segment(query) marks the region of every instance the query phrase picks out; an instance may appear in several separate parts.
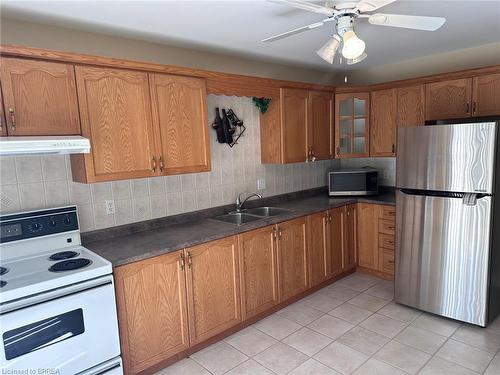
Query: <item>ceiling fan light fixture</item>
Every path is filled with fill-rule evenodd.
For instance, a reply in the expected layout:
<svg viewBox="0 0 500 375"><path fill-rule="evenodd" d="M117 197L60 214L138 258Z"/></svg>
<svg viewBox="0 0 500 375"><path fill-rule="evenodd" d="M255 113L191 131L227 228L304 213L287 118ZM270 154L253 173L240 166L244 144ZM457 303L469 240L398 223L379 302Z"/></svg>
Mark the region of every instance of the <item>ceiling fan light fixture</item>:
<svg viewBox="0 0 500 375"><path fill-rule="evenodd" d="M335 34L319 49L316 52L321 58L331 64L333 64L334 58L337 51L339 47L341 42L341 38L339 36Z"/></svg>
<svg viewBox="0 0 500 375"><path fill-rule="evenodd" d="M360 56L354 59L346 59L347 66L348 65L353 65L358 63L366 59L367 57L367 53L365 52L363 52Z"/></svg>
<svg viewBox="0 0 500 375"><path fill-rule="evenodd" d="M366 46L364 41L358 38L353 30L349 30L344 33L343 38L343 45L342 54L346 59L351 60L355 59L359 57L364 53Z"/></svg>

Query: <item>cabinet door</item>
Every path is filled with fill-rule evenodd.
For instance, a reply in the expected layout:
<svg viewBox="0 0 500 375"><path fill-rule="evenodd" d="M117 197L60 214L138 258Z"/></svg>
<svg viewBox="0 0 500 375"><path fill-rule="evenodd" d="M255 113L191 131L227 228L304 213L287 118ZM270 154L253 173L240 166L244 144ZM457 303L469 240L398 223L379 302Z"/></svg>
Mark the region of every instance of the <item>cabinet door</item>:
<svg viewBox="0 0 500 375"><path fill-rule="evenodd" d="M426 84L426 90L425 94L426 100L426 120L455 119L470 117L472 110L471 106L472 86L472 79L467 78Z"/></svg>
<svg viewBox="0 0 500 375"><path fill-rule="evenodd" d="M278 231L279 235L278 242L278 277L280 288L280 301L284 301L309 288L308 287L307 256L306 241L306 221L304 217L278 224Z"/></svg>
<svg viewBox="0 0 500 375"><path fill-rule="evenodd" d="M492 74L483 76L475 77L473 79L473 116L493 116L500 115L500 74Z"/></svg>
<svg viewBox="0 0 500 375"><path fill-rule="evenodd" d="M407 127L424 125L425 121L425 113L424 109L425 103L425 94L424 85L418 85L414 86L404 87L397 89L397 127Z"/></svg>
<svg viewBox="0 0 500 375"><path fill-rule="evenodd" d="M181 266L180 259L181 252L173 253L115 268L114 274L122 353L126 373L138 373L164 360L189 347L188 323L186 302L185 273Z"/></svg>
<svg viewBox="0 0 500 375"><path fill-rule="evenodd" d="M327 279L331 272L330 262L331 256L329 253L331 250L329 244L329 217L328 212L321 212L307 217L308 235L309 265L310 285L314 286L319 284Z"/></svg>
<svg viewBox="0 0 500 375"><path fill-rule="evenodd" d="M352 246L352 243L346 241L345 234L350 235L350 233L345 233L345 215L346 211L344 207L341 207L330 210L329 237L329 250L330 258L329 262L330 268L330 275L334 276L342 272L345 267L344 262L352 263L353 255L348 255L344 261L344 253L347 248L345 245Z"/></svg>
<svg viewBox="0 0 500 375"><path fill-rule="evenodd" d="M339 94L335 95L335 158L369 157L369 121L370 117L369 112L369 93L356 93L352 94Z"/></svg>
<svg viewBox="0 0 500 375"><path fill-rule="evenodd" d="M358 238L358 265L367 268L377 270L379 257L378 252L378 206L373 204L359 203L358 206L358 226L357 230Z"/></svg>
<svg viewBox="0 0 500 375"><path fill-rule="evenodd" d="M9 135L29 136L34 135L77 135L81 133L75 83L74 66L67 64L3 57L1 65L1 77L5 108L8 114L7 119L8 123Z"/></svg>
<svg viewBox="0 0 500 375"><path fill-rule="evenodd" d="M241 321L239 265L239 253L237 243L237 237L233 236L186 249L187 267L187 283L190 339L191 345L199 343L227 329Z"/></svg>
<svg viewBox="0 0 500 375"><path fill-rule="evenodd" d="M274 226L269 226L239 235L240 257L241 290L242 296L242 304L243 320L251 317L270 308L279 302L277 279L276 258L276 249L274 235Z"/></svg>
<svg viewBox="0 0 500 375"><path fill-rule="evenodd" d="M160 152L160 166L164 174L188 173L210 171L210 157L208 131L208 119L206 105L206 87L204 79L161 74L150 74L151 95L153 112L153 119L158 136Z"/></svg>
<svg viewBox="0 0 500 375"><path fill-rule="evenodd" d="M83 155L73 155L72 164L74 178L79 181L86 178L89 182L147 177L156 175L154 155L156 155L153 134L148 77L146 73L125 70L77 66L76 71L82 128L82 135L91 139L91 153ZM78 174L84 167L86 175L82 177Z"/></svg>
<svg viewBox="0 0 500 375"><path fill-rule="evenodd" d="M0 136L6 136L7 134L7 127L5 119L5 114L2 96L1 85L0 88Z"/></svg>
<svg viewBox="0 0 500 375"><path fill-rule="evenodd" d="M313 158L320 160L329 159L333 157L332 152L333 128L333 100L332 93L320 91L309 91L309 111L310 119L308 129L308 150Z"/></svg>
<svg viewBox="0 0 500 375"><path fill-rule="evenodd" d="M357 211L356 204L349 204L345 209L345 218L344 235L345 239L344 252L344 269L349 269L355 267L357 262Z"/></svg>
<svg viewBox="0 0 500 375"><path fill-rule="evenodd" d="M385 90L371 91L371 102L370 111L371 115L370 130L370 156L395 156L396 138L396 112L397 94L396 89L389 89Z"/></svg>
<svg viewBox="0 0 500 375"><path fill-rule="evenodd" d="M307 134L308 108L308 91L297 89L281 89L281 113L282 141L283 163L289 163L302 162L306 161L308 157L307 152L308 145Z"/></svg>

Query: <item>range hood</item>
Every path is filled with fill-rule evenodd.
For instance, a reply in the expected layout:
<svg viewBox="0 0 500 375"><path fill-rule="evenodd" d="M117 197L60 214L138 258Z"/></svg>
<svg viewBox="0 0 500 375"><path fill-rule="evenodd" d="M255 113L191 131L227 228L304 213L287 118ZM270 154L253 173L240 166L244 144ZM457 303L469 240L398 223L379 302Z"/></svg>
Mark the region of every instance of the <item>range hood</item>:
<svg viewBox="0 0 500 375"><path fill-rule="evenodd" d="M22 137L12 136L10 137L0 137L0 156L32 155L35 154L67 154L90 153L90 141L86 138L79 136L30 136Z"/></svg>

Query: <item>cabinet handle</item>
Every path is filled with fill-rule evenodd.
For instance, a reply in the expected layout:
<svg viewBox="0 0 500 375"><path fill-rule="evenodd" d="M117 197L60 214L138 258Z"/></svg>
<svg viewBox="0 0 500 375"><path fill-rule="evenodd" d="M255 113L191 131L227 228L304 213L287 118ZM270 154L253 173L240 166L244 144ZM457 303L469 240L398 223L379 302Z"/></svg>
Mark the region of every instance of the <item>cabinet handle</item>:
<svg viewBox="0 0 500 375"><path fill-rule="evenodd" d="M11 123L11 130L14 131L16 130L16 123L15 112L13 108L9 108L9 112Z"/></svg>
<svg viewBox="0 0 500 375"><path fill-rule="evenodd" d="M281 227L279 227L277 228L278 232L278 239L281 239L282 235L282 231Z"/></svg>
<svg viewBox="0 0 500 375"><path fill-rule="evenodd" d="M273 227L273 239L274 239L276 240L278 236L277 232L277 228L275 227Z"/></svg>
<svg viewBox="0 0 500 375"><path fill-rule="evenodd" d="M152 172L155 173L156 173L156 159L154 155L152 158Z"/></svg>
<svg viewBox="0 0 500 375"><path fill-rule="evenodd" d="M476 113L477 103L475 100L473 103L473 108L472 110L474 115Z"/></svg>
<svg viewBox="0 0 500 375"><path fill-rule="evenodd" d="M388 262L389 264L393 264L396 262L389 260Z"/></svg>
<svg viewBox="0 0 500 375"><path fill-rule="evenodd" d="M188 260L188 269L191 269L192 267L192 257L190 252L187 252Z"/></svg>
<svg viewBox="0 0 500 375"><path fill-rule="evenodd" d="M159 156L159 159L158 159L160 163L160 172L162 172L163 174L164 168L164 164L162 156Z"/></svg>
<svg viewBox="0 0 500 375"><path fill-rule="evenodd" d="M311 161L314 162L316 161L316 156L315 158L314 150L311 150Z"/></svg>
<svg viewBox="0 0 500 375"><path fill-rule="evenodd" d="M388 229L394 230L396 228L393 226L388 226Z"/></svg>
<svg viewBox="0 0 500 375"><path fill-rule="evenodd" d="M185 258L183 253L182 251L179 255L180 261L180 268L182 272L185 268Z"/></svg>
<svg viewBox="0 0 500 375"><path fill-rule="evenodd" d="M337 147L336 150L337 155L340 156L340 147Z"/></svg>
<svg viewBox="0 0 500 375"><path fill-rule="evenodd" d="M392 154L395 154L395 144L392 144Z"/></svg>
<svg viewBox="0 0 500 375"><path fill-rule="evenodd" d="M470 104L471 103L467 102L466 107L466 113L470 113Z"/></svg>

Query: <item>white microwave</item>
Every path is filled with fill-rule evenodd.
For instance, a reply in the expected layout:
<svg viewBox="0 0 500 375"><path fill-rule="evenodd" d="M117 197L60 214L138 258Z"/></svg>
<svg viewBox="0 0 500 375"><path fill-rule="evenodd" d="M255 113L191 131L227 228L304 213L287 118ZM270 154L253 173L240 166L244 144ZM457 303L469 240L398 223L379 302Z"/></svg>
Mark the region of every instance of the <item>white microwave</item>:
<svg viewBox="0 0 500 375"><path fill-rule="evenodd" d="M328 175L328 182L329 196L348 196L371 195L377 195L379 190L378 179L378 170L370 168L362 168L360 169L339 169L330 171Z"/></svg>

